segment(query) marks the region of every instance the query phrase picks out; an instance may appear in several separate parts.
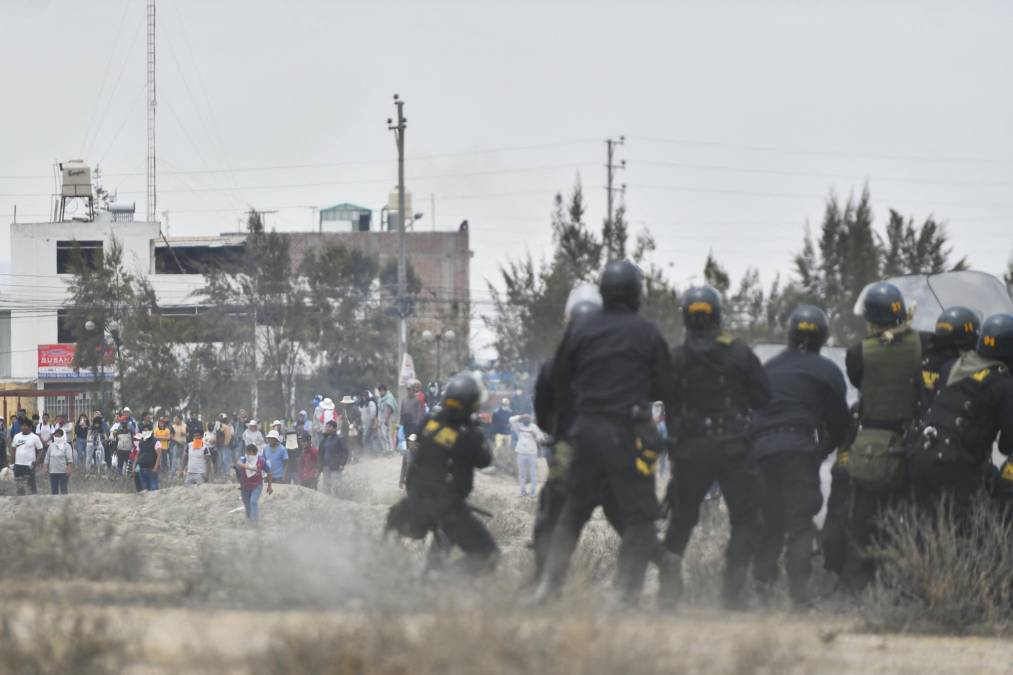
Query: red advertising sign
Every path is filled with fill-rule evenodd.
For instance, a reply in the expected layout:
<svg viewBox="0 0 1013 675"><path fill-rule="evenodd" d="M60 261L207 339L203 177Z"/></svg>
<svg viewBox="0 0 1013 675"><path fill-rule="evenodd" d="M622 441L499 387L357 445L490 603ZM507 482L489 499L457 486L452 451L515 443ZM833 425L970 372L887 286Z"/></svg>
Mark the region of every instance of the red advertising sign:
<svg viewBox="0 0 1013 675"><path fill-rule="evenodd" d="M76 372L74 368L74 361L76 350L76 344L47 344L38 346L38 375L39 379L58 380L94 380L94 374L88 370ZM109 349L104 360L103 376L110 378L114 376L113 359L113 352Z"/></svg>

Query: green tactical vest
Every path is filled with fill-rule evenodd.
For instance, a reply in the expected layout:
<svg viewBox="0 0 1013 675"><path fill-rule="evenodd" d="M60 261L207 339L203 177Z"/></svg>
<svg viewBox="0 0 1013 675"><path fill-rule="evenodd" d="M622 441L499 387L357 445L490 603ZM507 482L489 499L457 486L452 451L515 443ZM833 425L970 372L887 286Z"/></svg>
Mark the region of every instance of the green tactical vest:
<svg viewBox="0 0 1013 675"><path fill-rule="evenodd" d="M912 329L898 334L892 342L885 342L878 336L866 338L862 344L863 372L862 376L861 397L862 421L868 420L905 423L915 417L918 405L917 380L920 374L922 356L920 335Z"/></svg>

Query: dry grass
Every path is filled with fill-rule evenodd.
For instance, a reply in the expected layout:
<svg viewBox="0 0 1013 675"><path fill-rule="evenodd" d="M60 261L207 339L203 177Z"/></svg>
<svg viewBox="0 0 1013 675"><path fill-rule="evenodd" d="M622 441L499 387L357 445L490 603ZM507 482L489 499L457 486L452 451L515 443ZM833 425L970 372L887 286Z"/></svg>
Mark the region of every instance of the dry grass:
<svg viewBox="0 0 1013 675"><path fill-rule="evenodd" d="M144 574L145 561L140 540L136 537L119 535L113 523L94 524L86 522L77 514L69 500L58 510L49 510L33 504L26 504L19 509L11 524L4 527L4 545L0 547L0 578L34 579L136 580Z"/></svg>
<svg viewBox="0 0 1013 675"><path fill-rule="evenodd" d="M1007 633L1013 625L1013 516L983 494L975 503L969 517L963 521L956 518L948 504L942 503L938 518L920 511L910 505L900 506L885 514L881 521L884 536L871 550L879 565L878 582L862 606L868 624L877 629L926 631L952 633Z"/></svg>
<svg viewBox="0 0 1013 675"><path fill-rule="evenodd" d="M130 655L125 642L112 634L105 618L93 618L65 608L48 608L38 613L33 619L22 621L5 615L0 618L0 675L51 675L57 673L73 673L77 675L110 675L121 672Z"/></svg>
<svg viewBox="0 0 1013 675"><path fill-rule="evenodd" d="M338 675L503 675L527 673L549 673L565 675L646 675L708 673L735 675L807 672L806 663L797 650L786 646L762 631L754 632L727 653L709 653L703 645L689 646L695 638L690 635L673 635L649 617L619 616L599 612L554 614L475 611L447 608L438 613L421 616L372 615L357 625L305 635L285 635L271 642L266 652L250 658L248 666L253 675L306 675L326 672Z"/></svg>

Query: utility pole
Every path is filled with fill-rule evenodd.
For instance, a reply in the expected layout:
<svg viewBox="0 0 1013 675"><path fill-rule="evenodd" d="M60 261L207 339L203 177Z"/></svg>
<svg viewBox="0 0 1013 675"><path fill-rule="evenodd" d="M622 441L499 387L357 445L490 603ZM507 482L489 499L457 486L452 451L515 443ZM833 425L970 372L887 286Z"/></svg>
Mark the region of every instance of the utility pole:
<svg viewBox="0 0 1013 675"><path fill-rule="evenodd" d="M606 190L607 196L607 224L610 230L614 222L614 193L618 191L622 193L625 189L625 185L620 188L614 188L614 175L616 170L621 170L625 169L626 164L625 160L621 160L619 164L614 164L614 154L616 146L625 144L625 136L620 136L618 140L610 139L606 139L607 161L606 160L607 180ZM607 242L609 245L608 257L611 262L612 259L612 249L611 242Z"/></svg>
<svg viewBox="0 0 1013 675"><path fill-rule="evenodd" d="M146 197L147 217L147 222L155 222L157 211L156 172L155 118L156 108L156 88L155 77L156 73L155 52L155 0L148 0L147 5L147 121L147 193Z"/></svg>
<svg viewBox="0 0 1013 675"><path fill-rule="evenodd" d="M400 393L401 382L401 373L407 348L407 328L406 324L407 312L405 211L404 162L404 138L406 123L403 113L403 102L396 93L393 97L397 113L397 125L393 124L393 120L388 118L388 129L394 131L398 155L398 237L399 241L397 313L399 318L398 339L397 385Z"/></svg>

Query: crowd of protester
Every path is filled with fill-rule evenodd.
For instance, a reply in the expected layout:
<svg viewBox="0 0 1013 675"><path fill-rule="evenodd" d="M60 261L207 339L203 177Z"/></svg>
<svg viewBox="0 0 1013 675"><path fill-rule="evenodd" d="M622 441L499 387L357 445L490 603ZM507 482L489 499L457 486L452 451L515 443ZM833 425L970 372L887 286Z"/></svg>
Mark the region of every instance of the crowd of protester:
<svg viewBox="0 0 1013 675"><path fill-rule="evenodd" d="M0 464L12 475L17 495L38 494L40 476L48 476L52 495L70 493L73 475L93 479L131 481L136 492L157 490L164 485L197 486L206 483L238 483L249 519L259 518L258 500L264 488L270 495L275 484L287 482L332 493L347 463L362 457L406 452L407 439L413 435L439 392L439 386L413 381L406 388L406 394L400 402L385 384L336 400L319 395L293 419L277 419L265 424L242 410L207 415L201 411L134 411L126 405L109 417L101 411L79 415L75 421L62 414L28 414L24 409L11 416L9 425L0 420Z"/></svg>

